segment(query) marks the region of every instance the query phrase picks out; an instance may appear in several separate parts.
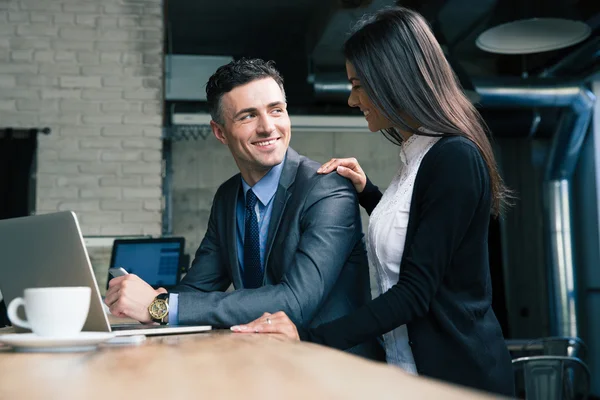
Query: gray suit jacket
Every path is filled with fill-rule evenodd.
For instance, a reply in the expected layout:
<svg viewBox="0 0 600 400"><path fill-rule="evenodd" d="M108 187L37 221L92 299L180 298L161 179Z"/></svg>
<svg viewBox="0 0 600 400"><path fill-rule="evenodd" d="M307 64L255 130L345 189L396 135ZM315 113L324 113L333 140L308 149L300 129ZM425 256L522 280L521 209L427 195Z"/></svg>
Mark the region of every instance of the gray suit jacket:
<svg viewBox="0 0 600 400"><path fill-rule="evenodd" d="M350 313L370 300L369 273L356 192L349 181L336 174L316 175L319 165L289 148L275 197L268 233L265 263L264 286L256 289L244 289L237 256L236 225L236 203L241 189L241 175L237 174L220 186L214 198L206 234L197 252L191 269L174 292L179 292L178 310L179 324L208 324L218 327L227 327L256 319L266 312L284 311L295 324L304 328L317 326ZM369 358L383 360L383 353L376 340L353 347L349 351ZM232 292L224 292L232 282L236 290Z"/></svg>

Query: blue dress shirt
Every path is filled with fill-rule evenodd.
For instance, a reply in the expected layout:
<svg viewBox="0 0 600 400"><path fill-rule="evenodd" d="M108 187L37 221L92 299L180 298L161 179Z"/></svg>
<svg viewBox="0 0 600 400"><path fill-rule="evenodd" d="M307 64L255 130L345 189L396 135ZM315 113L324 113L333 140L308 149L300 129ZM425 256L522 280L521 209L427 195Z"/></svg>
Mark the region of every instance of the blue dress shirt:
<svg viewBox="0 0 600 400"><path fill-rule="evenodd" d="M245 213L245 198L246 194L249 189L253 190L258 199L255 210L259 227L260 257L263 268L265 267L265 256L269 224L271 217L275 194L277 189L283 168L284 162L275 166L251 188L242 178L242 182L243 196L240 192L236 206L237 244L237 253L239 266L242 272L244 267L243 261L244 257ZM178 293L171 293L169 296L169 324L178 321Z"/></svg>

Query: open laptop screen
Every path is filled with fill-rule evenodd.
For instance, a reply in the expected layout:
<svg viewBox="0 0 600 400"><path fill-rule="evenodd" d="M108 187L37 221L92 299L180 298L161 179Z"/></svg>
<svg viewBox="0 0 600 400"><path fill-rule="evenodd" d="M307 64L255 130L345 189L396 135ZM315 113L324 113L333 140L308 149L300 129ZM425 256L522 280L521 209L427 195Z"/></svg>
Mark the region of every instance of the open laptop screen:
<svg viewBox="0 0 600 400"><path fill-rule="evenodd" d="M113 268L123 267L128 273L132 273L137 275L154 288L163 287L167 289L174 287L179 282L181 275L181 268L184 246L184 238L180 237L174 238L144 239L118 239L114 241L112 252L110 267ZM109 274L108 280L113 279Z"/></svg>

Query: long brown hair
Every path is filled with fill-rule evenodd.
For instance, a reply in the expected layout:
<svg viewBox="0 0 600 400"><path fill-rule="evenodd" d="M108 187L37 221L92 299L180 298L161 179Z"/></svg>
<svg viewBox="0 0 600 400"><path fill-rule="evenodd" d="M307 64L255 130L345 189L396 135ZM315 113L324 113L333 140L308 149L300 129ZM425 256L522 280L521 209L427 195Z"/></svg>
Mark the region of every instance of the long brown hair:
<svg viewBox="0 0 600 400"><path fill-rule="evenodd" d="M364 89L371 100L383 115L395 126L417 135L436 136L416 130L401 115L409 116L422 126L443 136L460 135L469 139L477 146L488 168L491 181L492 201L492 213L497 216L510 195L499 173L485 124L479 113L467 99L428 24L422 16L411 10L400 7L389 7L360 20L343 46L345 57L354 67ZM383 130L384 136L394 143L400 145L403 139L395 128Z"/></svg>

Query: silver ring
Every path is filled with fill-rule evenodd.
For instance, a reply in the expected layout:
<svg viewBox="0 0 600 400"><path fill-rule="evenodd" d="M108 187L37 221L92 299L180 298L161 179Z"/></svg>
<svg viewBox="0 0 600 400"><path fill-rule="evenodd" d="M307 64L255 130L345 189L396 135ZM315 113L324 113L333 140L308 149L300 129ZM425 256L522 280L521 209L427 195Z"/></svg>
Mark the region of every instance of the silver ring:
<svg viewBox="0 0 600 400"><path fill-rule="evenodd" d="M271 319L267 317L266 319L266 323L270 325L272 324L272 323Z"/></svg>

